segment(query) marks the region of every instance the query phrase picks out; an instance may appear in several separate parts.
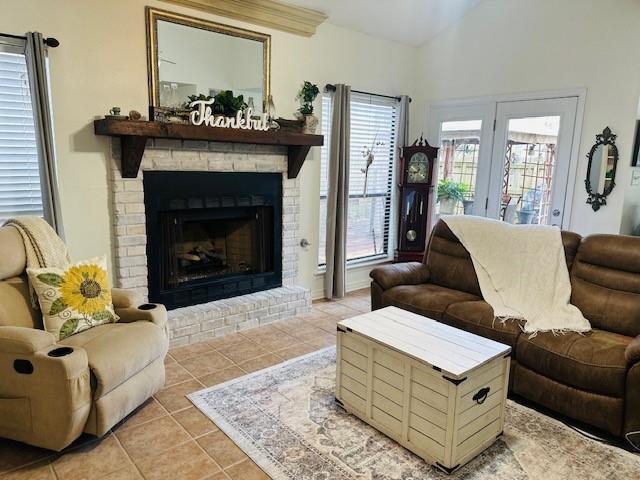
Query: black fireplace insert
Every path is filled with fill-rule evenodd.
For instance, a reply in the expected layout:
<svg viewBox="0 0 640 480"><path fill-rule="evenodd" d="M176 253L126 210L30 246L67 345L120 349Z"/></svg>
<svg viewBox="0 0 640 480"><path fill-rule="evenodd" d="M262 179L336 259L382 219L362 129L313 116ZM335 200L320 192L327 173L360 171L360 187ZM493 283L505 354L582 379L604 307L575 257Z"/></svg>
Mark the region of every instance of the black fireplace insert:
<svg viewBox="0 0 640 480"><path fill-rule="evenodd" d="M144 188L146 219L149 297L151 301L165 304L169 309L187 306L278 287L282 285L282 174L258 173L175 172L153 171L144 173Z"/></svg>

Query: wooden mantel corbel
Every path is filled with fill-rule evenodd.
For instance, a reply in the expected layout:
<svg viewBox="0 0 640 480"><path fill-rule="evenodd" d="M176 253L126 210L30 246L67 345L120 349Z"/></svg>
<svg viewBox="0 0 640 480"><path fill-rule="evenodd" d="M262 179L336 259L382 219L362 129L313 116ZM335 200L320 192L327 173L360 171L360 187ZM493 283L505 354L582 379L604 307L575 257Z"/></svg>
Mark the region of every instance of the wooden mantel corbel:
<svg viewBox="0 0 640 480"><path fill-rule="evenodd" d="M323 145L324 139L323 135L312 135L294 132L274 130L265 131L221 128L172 123L111 119L94 120L95 134L115 137L119 137L121 141L121 171L123 178L135 178L138 173L145 148L148 138L164 138L186 140L198 140L216 142L273 145L287 146L288 154L288 178L296 178L311 147Z"/></svg>

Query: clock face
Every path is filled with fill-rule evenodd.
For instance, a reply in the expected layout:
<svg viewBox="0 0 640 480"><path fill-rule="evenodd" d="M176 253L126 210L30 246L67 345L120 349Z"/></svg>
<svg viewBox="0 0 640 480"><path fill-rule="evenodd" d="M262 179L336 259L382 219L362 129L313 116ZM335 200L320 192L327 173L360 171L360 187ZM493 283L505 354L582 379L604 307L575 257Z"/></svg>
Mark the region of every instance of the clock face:
<svg viewBox="0 0 640 480"><path fill-rule="evenodd" d="M426 183L428 175L429 159L423 152L419 152L412 155L409 162L407 172L407 181L410 183Z"/></svg>

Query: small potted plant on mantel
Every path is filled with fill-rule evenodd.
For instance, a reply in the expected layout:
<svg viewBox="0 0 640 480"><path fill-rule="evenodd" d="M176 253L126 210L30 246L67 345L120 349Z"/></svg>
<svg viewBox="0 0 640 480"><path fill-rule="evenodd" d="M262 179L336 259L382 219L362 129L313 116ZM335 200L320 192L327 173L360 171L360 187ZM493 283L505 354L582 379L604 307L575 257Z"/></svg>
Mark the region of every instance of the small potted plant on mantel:
<svg viewBox="0 0 640 480"><path fill-rule="evenodd" d="M238 111L244 111L248 104L244 100L244 95L234 96L232 91L227 90L225 91L221 91L214 96L207 96L202 94L198 95L192 95L188 97L187 107L192 101L203 100L207 101L213 99L215 100L212 106L214 116L222 115L226 117L235 117Z"/></svg>
<svg viewBox="0 0 640 480"><path fill-rule="evenodd" d="M468 189L467 185L456 182L450 179L443 179L439 181L437 189L437 200L440 204L440 214L454 214L457 204L464 201L464 194L467 193Z"/></svg>
<svg viewBox="0 0 640 480"><path fill-rule="evenodd" d="M310 134L314 134L316 131L318 123L318 119L313 114L313 110L314 108L313 103L320 91L319 90L318 86L307 81L305 81L298 93L297 98L300 102L301 106L298 110L299 116L304 119L303 133Z"/></svg>

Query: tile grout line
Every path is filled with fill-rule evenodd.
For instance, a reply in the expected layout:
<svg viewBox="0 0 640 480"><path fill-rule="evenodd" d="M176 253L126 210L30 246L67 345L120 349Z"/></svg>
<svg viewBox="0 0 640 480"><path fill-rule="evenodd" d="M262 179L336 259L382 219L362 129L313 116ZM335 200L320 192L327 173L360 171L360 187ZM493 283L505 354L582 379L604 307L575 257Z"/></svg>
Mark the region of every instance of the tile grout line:
<svg viewBox="0 0 640 480"><path fill-rule="evenodd" d="M55 480L61 480L57 474L55 470L51 461L47 461L47 462L49 469L50 474L52 475Z"/></svg>
<svg viewBox="0 0 640 480"><path fill-rule="evenodd" d="M140 477L144 479L146 478L141 471L138 466L124 446L120 441L120 440L114 432L111 432L116 441L131 463L131 464L135 470L139 473Z"/></svg>
<svg viewBox="0 0 640 480"><path fill-rule="evenodd" d="M51 464L50 459L56 454L51 454L51 455L40 458L39 459L22 464L19 465L4 471L0 471L0 478L7 475L15 472L21 469L37 464L38 462L42 462L47 461L49 465Z"/></svg>
<svg viewBox="0 0 640 480"><path fill-rule="evenodd" d="M204 455L212 461L214 465L218 468L221 473L225 470L222 467L209 452L207 452L197 440L198 439L192 438L192 440L195 444L204 454ZM205 434L198 438L204 437L206 435L215 432L207 432L209 433ZM216 424L217 431L222 431L217 426ZM208 475L204 477L201 478L206 478ZM214 472L217 473L219 472Z"/></svg>

